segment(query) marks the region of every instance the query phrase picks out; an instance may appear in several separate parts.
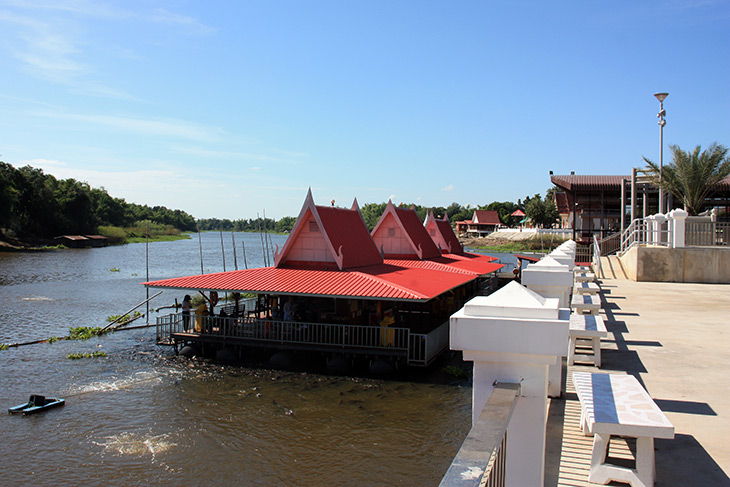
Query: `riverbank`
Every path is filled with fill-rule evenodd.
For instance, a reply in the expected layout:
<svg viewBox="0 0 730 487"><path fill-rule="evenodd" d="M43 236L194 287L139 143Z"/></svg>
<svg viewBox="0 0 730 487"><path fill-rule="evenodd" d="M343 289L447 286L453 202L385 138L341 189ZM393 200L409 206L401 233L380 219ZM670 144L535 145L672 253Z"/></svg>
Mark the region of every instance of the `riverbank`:
<svg viewBox="0 0 730 487"><path fill-rule="evenodd" d="M553 249L566 240L561 237L537 234L533 231L516 231L508 231L494 232L484 237L460 237L459 241L465 247L496 252L547 252Z"/></svg>

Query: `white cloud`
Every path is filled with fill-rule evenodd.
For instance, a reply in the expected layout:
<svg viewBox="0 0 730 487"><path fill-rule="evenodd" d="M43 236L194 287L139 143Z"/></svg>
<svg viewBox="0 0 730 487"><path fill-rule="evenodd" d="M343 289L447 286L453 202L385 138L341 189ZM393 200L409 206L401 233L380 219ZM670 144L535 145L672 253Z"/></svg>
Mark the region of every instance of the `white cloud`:
<svg viewBox="0 0 730 487"><path fill-rule="evenodd" d="M441 191L447 192L449 191L453 191L455 188L453 184L449 184L449 185L441 189Z"/></svg>
<svg viewBox="0 0 730 487"><path fill-rule="evenodd" d="M177 119L148 119L108 115L94 115L76 114L44 111L30 113L40 117L70 120L88 124L96 127L100 126L128 132L151 135L177 137L211 142L220 140L225 133L221 127L208 127Z"/></svg>

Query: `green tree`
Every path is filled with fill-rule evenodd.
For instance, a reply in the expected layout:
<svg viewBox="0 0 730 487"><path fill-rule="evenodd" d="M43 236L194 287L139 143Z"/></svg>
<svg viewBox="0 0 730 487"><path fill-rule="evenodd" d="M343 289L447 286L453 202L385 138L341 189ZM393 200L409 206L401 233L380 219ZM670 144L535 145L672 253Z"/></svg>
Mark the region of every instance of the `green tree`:
<svg viewBox="0 0 730 487"><path fill-rule="evenodd" d="M537 194L531 198L526 198L527 202L525 206L525 215L530 218L535 226L542 227L551 227L559 221L559 214L557 208L551 197L547 196L543 199Z"/></svg>
<svg viewBox="0 0 730 487"><path fill-rule="evenodd" d="M702 211L706 199L712 195L717 189L718 184L730 174L730 160L727 156L728 148L713 142L706 150L701 152L701 146L697 146L692 153L686 152L676 145L669 145L673 155L673 162L662 168L645 157L643 159L649 166L647 174L652 182L682 200L686 211L691 215L696 215Z"/></svg>

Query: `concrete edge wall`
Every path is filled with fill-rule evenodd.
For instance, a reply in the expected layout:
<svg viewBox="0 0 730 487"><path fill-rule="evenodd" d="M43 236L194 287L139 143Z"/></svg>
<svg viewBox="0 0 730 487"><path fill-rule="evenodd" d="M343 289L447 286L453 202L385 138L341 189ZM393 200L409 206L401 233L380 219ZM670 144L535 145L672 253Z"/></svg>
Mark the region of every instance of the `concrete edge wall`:
<svg viewBox="0 0 730 487"><path fill-rule="evenodd" d="M699 247L671 248L647 246L635 246L624 255L620 257L621 262L628 277L635 281L662 282L730 283L730 247Z"/></svg>

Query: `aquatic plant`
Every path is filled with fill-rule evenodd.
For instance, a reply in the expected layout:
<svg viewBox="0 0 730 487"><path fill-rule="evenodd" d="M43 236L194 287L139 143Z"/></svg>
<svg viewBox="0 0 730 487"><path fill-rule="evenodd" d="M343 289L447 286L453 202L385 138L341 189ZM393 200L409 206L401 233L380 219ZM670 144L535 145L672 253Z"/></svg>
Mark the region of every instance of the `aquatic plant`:
<svg viewBox="0 0 730 487"><path fill-rule="evenodd" d="M114 321L124 322L128 321L130 318L129 314L125 314L127 315L111 315L105 319L108 322L116 322ZM142 316L142 313L138 311L135 311L131 317L132 318L137 318L138 316Z"/></svg>
<svg viewBox="0 0 730 487"><path fill-rule="evenodd" d="M102 351L94 351L96 352L78 353L72 353L67 356L68 359L77 360L77 359L88 358L107 357L107 353Z"/></svg>
<svg viewBox="0 0 730 487"><path fill-rule="evenodd" d="M109 269L110 272L120 272L120 269L115 267Z"/></svg>
<svg viewBox="0 0 730 487"><path fill-rule="evenodd" d="M56 336L51 336L46 340L48 344L49 343L53 343L62 339Z"/></svg>
<svg viewBox="0 0 730 487"><path fill-rule="evenodd" d="M107 332L100 327L69 327L69 339L74 340L86 340L95 336L99 336Z"/></svg>
<svg viewBox="0 0 730 487"><path fill-rule="evenodd" d="M5 350L6 350L10 347L9 346L8 344L0 343L0 351Z"/></svg>

